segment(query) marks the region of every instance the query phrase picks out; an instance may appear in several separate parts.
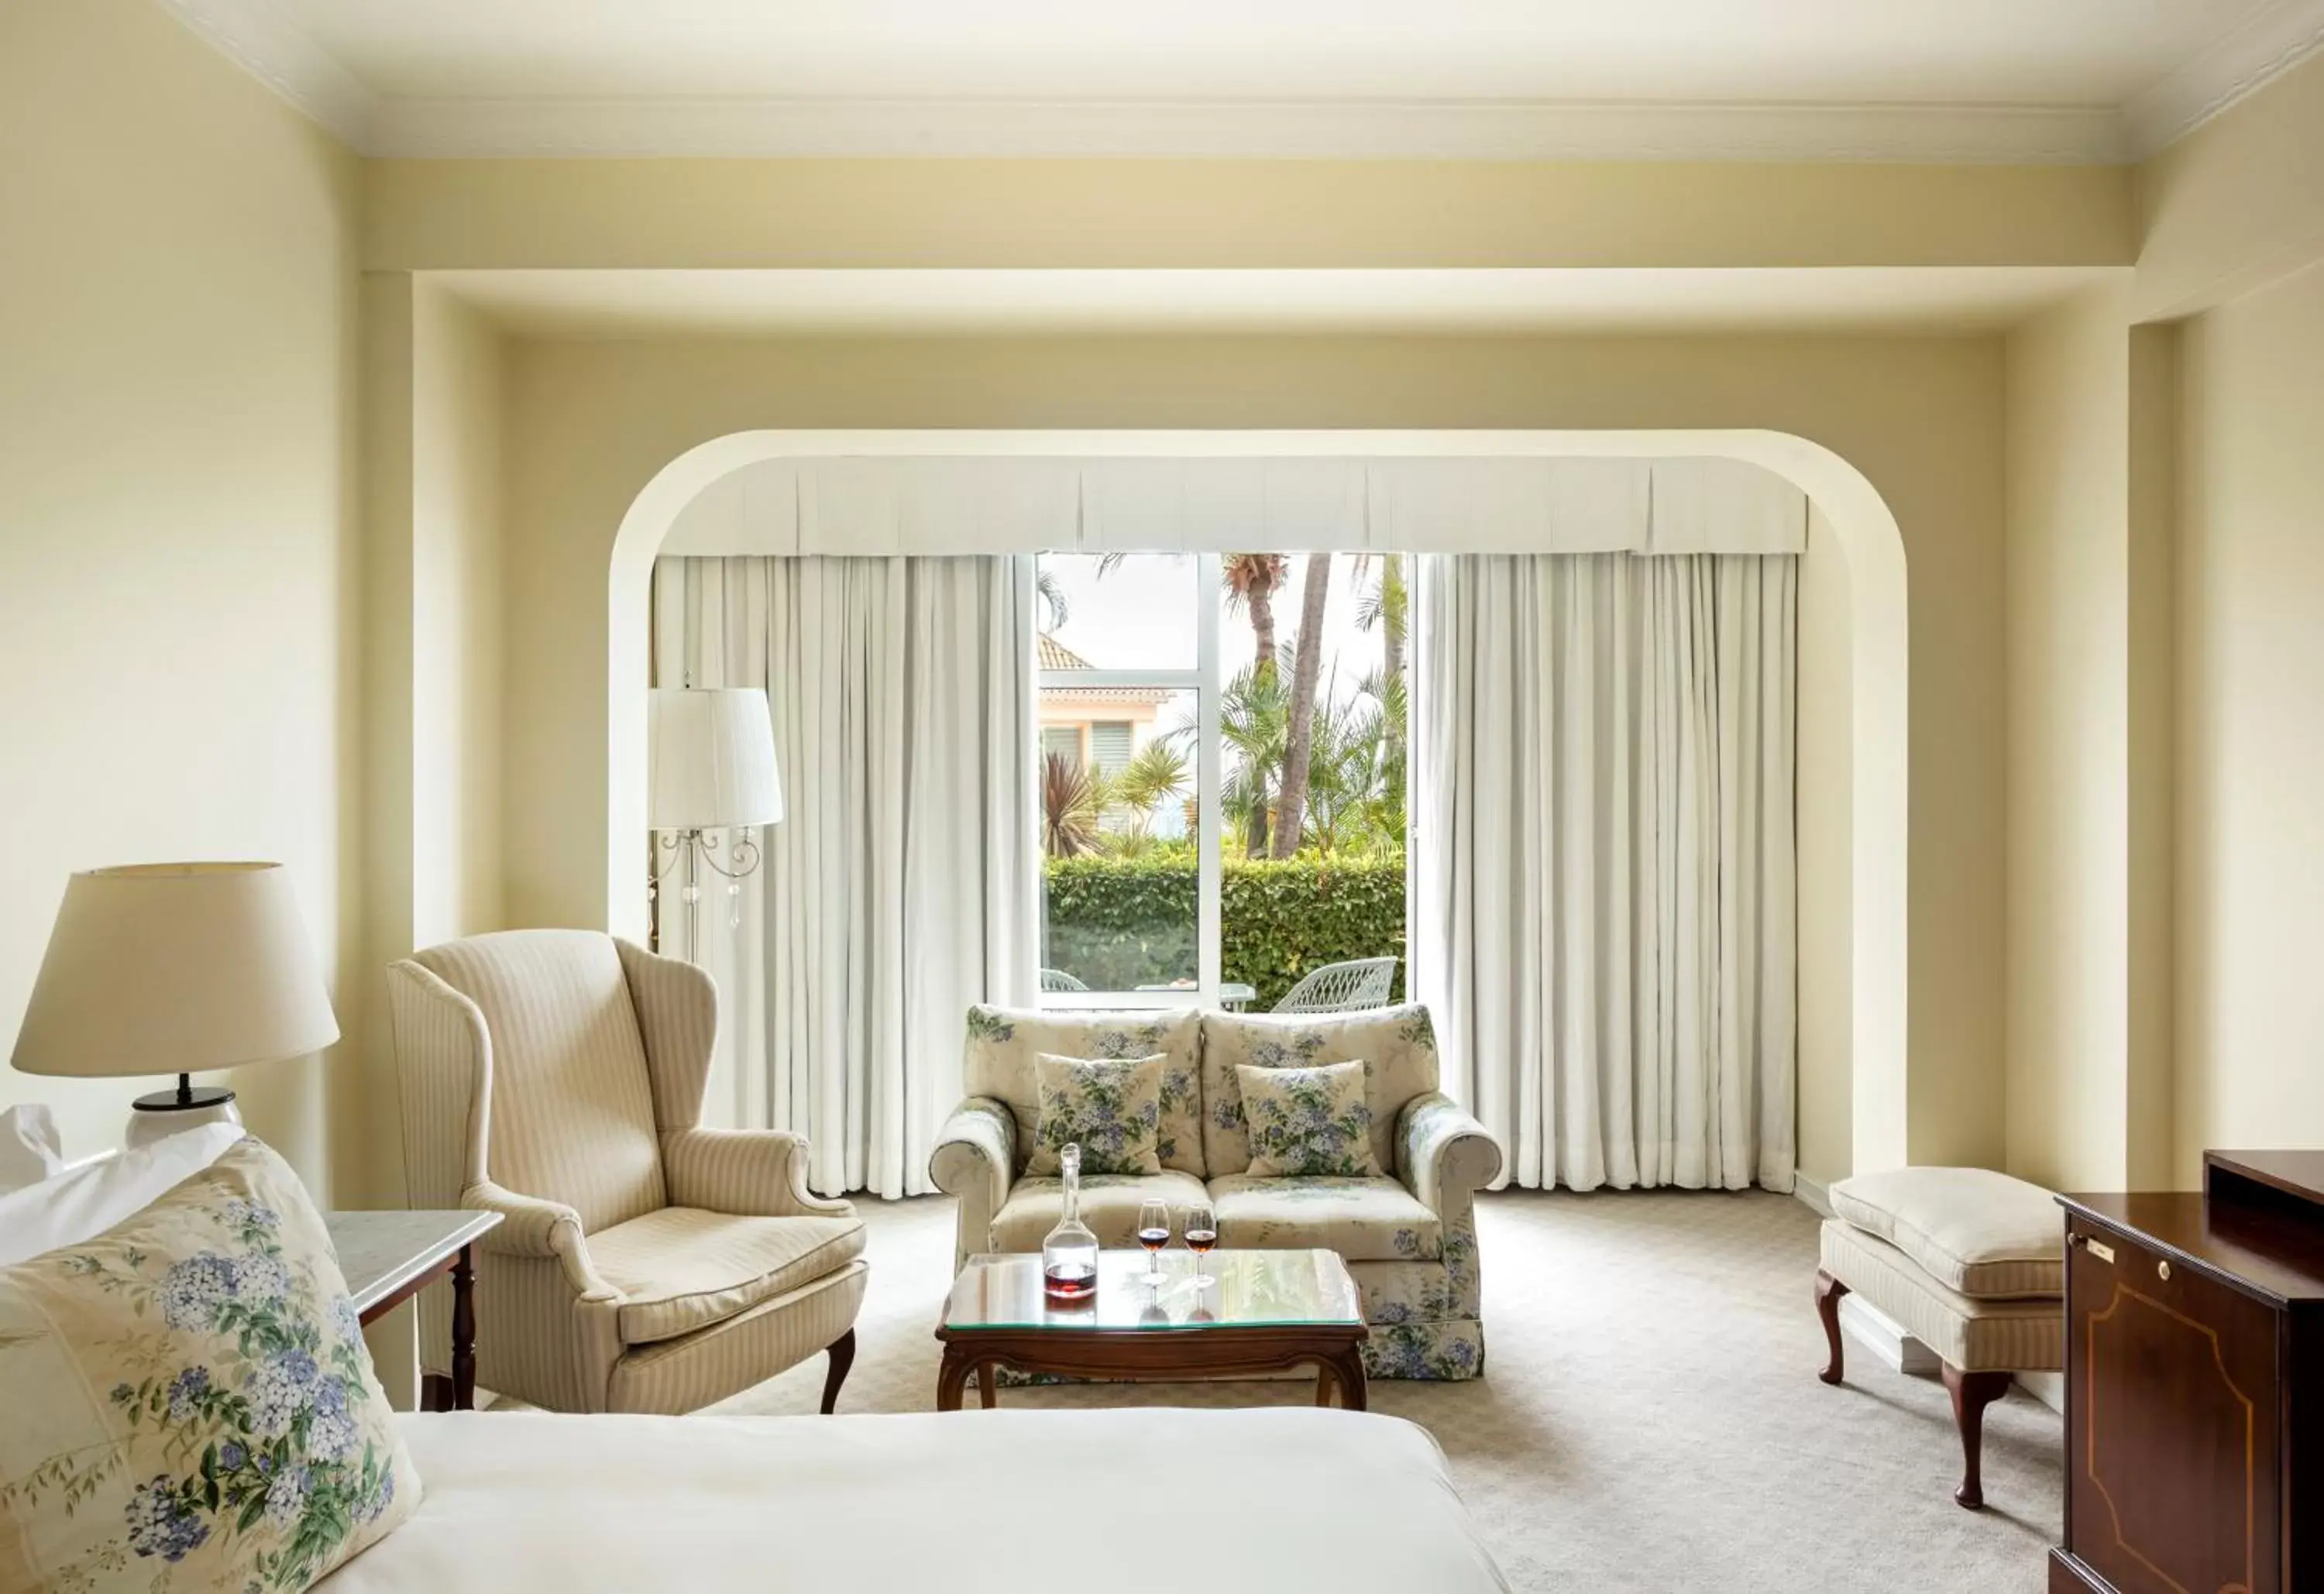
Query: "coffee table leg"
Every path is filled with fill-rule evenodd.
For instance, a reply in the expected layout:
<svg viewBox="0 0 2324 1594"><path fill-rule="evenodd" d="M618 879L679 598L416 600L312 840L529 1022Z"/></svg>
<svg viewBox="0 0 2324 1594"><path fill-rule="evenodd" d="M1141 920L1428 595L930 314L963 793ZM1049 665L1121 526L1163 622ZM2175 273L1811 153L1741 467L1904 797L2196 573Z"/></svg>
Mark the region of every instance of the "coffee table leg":
<svg viewBox="0 0 2324 1594"><path fill-rule="evenodd" d="M1368 1392L1366 1377L1360 1350L1351 1348L1337 1358L1333 1365L1335 1376L1341 1390L1341 1405L1344 1410L1368 1411Z"/></svg>
<svg viewBox="0 0 2324 1594"><path fill-rule="evenodd" d="M973 1365L968 1358L957 1354L948 1344L943 1355L936 1394L936 1409L941 1412L955 1412L961 1410L966 1378Z"/></svg>
<svg viewBox="0 0 2324 1594"><path fill-rule="evenodd" d="M1339 1374L1335 1364L1330 1360L1319 1359L1315 1364L1316 1377L1314 1404L1318 1407L1328 1407L1333 1404L1333 1397L1339 1382Z"/></svg>
<svg viewBox="0 0 2324 1594"><path fill-rule="evenodd" d="M982 1408L987 1410L997 1409L997 1364L990 1361L979 1363L976 1370Z"/></svg>

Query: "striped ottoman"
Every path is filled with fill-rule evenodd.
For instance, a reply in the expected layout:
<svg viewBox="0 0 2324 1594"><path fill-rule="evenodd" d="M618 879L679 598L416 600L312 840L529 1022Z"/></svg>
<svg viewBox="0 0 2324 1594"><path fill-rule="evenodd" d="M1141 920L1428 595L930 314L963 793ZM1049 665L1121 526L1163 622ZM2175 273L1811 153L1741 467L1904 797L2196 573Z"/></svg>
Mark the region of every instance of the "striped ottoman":
<svg viewBox="0 0 2324 1594"><path fill-rule="evenodd" d="M1940 1359L1964 1448L1964 1477L1953 1497L1967 1509L1981 1506L1980 1464L1983 1409L2007 1390L2012 1373L2063 1368L2063 1226L2052 1193L2002 1174L1975 1167L1916 1167L1861 1175L1833 1184L1829 1193L1836 1215L1822 1225L1815 1297L1829 1344L1830 1361L1820 1376L1827 1385L1841 1382L1843 1363L1839 1313L1840 1297L1854 1291L1929 1347Z"/></svg>

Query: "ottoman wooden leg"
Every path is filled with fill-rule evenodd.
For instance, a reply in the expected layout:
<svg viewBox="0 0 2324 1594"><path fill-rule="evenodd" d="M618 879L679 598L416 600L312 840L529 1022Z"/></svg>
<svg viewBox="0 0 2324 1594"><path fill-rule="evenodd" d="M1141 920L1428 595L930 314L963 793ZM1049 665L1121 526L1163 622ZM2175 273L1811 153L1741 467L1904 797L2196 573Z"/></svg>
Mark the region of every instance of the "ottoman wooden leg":
<svg viewBox="0 0 2324 1594"><path fill-rule="evenodd" d="M1954 1495L1957 1503L1967 1509L1979 1509L1983 1504L1980 1478L1982 1423L1986 1407L2006 1392L2012 1376L2006 1371L1964 1372L1949 1363L1941 1363L1942 1380L1950 1396L1961 1440L1965 1461L1963 1479Z"/></svg>
<svg viewBox="0 0 2324 1594"><path fill-rule="evenodd" d="M1816 1307L1826 1335L1828 1346L1828 1364L1817 1376L1828 1385L1838 1385L1842 1381L1844 1359L1839 1313L1840 1298L1849 1293L1849 1287L1827 1272L1820 1270L1816 1276L1815 1294Z"/></svg>

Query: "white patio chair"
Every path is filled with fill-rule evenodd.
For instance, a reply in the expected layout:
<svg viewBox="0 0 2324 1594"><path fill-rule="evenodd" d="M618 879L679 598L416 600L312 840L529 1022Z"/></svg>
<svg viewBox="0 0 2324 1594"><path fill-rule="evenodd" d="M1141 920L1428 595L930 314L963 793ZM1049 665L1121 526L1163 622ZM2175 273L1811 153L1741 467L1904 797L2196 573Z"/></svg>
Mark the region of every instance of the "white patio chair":
<svg viewBox="0 0 2324 1594"><path fill-rule="evenodd" d="M1085 992L1089 989L1084 982L1069 972L1060 970L1043 968L1039 971L1040 990L1053 992Z"/></svg>
<svg viewBox="0 0 2324 1594"><path fill-rule="evenodd" d="M1329 963L1308 972L1271 1009L1277 1013L1314 1013L1344 1011L1389 1006L1398 958L1387 956Z"/></svg>

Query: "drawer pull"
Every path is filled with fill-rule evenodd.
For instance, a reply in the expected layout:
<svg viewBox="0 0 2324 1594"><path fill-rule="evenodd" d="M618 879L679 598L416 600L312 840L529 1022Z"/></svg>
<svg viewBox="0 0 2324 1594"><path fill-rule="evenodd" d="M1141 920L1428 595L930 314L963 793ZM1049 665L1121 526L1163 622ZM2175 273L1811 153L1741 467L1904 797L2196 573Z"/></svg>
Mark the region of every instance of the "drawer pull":
<svg viewBox="0 0 2324 1594"><path fill-rule="evenodd" d="M2167 1282L2172 1274L2167 1259L2158 1260L2157 1267L2158 1278Z"/></svg>
<svg viewBox="0 0 2324 1594"><path fill-rule="evenodd" d="M2115 1253L2110 1246L2094 1238L2078 1235L2074 1237L2076 1242L2090 1255L2110 1266L2115 1262Z"/></svg>

